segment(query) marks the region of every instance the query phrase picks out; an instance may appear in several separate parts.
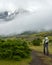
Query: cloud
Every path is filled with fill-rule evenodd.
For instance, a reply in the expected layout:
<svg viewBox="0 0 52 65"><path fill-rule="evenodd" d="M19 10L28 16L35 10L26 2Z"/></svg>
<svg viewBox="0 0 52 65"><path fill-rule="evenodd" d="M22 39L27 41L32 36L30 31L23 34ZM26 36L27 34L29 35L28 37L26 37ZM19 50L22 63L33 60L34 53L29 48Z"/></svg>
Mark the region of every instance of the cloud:
<svg viewBox="0 0 52 65"><path fill-rule="evenodd" d="M4 22L3 20L2 23L0 23L0 34L5 34L5 35L12 34L16 33L18 34L25 31L28 31L31 30L31 31L36 31L36 30L39 31L39 30L42 30L42 29L49 30L51 29L52 30L52 0L2 0L0 1L0 5L1 5L0 11L2 11L2 10L9 10L10 11L10 10L13 11L14 9L23 8L26 9L32 12L31 14L27 14L27 15L26 14L20 14L20 15L16 16L16 18L13 20L8 22ZM4 5L5 5L5 6ZM3 6L4 6L4 7Z"/></svg>

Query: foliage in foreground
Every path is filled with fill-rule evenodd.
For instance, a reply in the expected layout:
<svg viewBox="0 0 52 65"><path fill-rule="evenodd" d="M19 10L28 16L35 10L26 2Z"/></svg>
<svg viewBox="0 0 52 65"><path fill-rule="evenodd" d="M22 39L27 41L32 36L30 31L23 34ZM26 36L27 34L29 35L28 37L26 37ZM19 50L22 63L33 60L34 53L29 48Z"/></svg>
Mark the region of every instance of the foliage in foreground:
<svg viewBox="0 0 52 65"><path fill-rule="evenodd" d="M12 39L14 40L7 39L9 40L0 40L0 58L6 59L7 58L8 59L21 60L21 58L26 58L30 56L30 50L26 41L20 39L16 40L18 39Z"/></svg>

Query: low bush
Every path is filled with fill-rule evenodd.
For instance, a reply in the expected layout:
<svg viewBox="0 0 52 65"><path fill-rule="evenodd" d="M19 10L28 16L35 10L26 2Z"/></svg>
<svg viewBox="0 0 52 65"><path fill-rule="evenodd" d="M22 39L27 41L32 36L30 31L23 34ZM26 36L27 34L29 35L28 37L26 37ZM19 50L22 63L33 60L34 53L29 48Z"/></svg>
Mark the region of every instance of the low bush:
<svg viewBox="0 0 52 65"><path fill-rule="evenodd" d="M33 40L32 43L32 44L36 46L40 46L41 40L40 38L37 38Z"/></svg>
<svg viewBox="0 0 52 65"><path fill-rule="evenodd" d="M9 39L5 41L4 40L0 41L0 58L6 59L6 58L10 59L21 60L21 58L26 58L30 56L30 50L26 41L20 39L16 40L18 39L11 40Z"/></svg>

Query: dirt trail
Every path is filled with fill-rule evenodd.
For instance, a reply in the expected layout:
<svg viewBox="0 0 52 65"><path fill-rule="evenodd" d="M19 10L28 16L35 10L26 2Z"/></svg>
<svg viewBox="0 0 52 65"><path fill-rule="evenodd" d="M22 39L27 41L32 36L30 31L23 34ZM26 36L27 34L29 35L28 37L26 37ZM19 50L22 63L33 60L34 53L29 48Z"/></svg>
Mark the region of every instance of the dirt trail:
<svg viewBox="0 0 52 65"><path fill-rule="evenodd" d="M37 56L37 52L33 50L31 54L32 57L32 61L28 64L31 65L47 65L45 64L44 64L40 58L40 57Z"/></svg>
<svg viewBox="0 0 52 65"><path fill-rule="evenodd" d="M49 60L52 59L52 55L47 56L40 52L39 52L32 50L31 57L32 55L32 61L28 64L31 65L52 65L52 60ZM42 60L42 58L46 59L47 62L45 64L44 61L46 60ZM50 59L46 58L49 57ZM47 60L48 60L49 61L47 61Z"/></svg>

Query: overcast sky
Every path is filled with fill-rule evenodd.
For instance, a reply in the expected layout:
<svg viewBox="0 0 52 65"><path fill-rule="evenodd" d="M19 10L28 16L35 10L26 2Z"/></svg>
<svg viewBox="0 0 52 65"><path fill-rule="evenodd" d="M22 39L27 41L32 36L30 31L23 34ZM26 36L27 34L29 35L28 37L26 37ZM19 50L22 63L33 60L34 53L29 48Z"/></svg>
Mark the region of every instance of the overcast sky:
<svg viewBox="0 0 52 65"><path fill-rule="evenodd" d="M17 9L20 8L22 8L29 11L31 13L29 14L21 14L17 16L16 16L13 20L9 21L4 22L6 21L1 21L0 24L0 36L1 34L5 34L5 35L18 33L18 34L25 31L30 31L28 30L33 31L31 30L35 31L39 31L43 29L48 30L52 30L52 0L0 0L0 12L8 10L8 11L12 11L12 12Z"/></svg>

